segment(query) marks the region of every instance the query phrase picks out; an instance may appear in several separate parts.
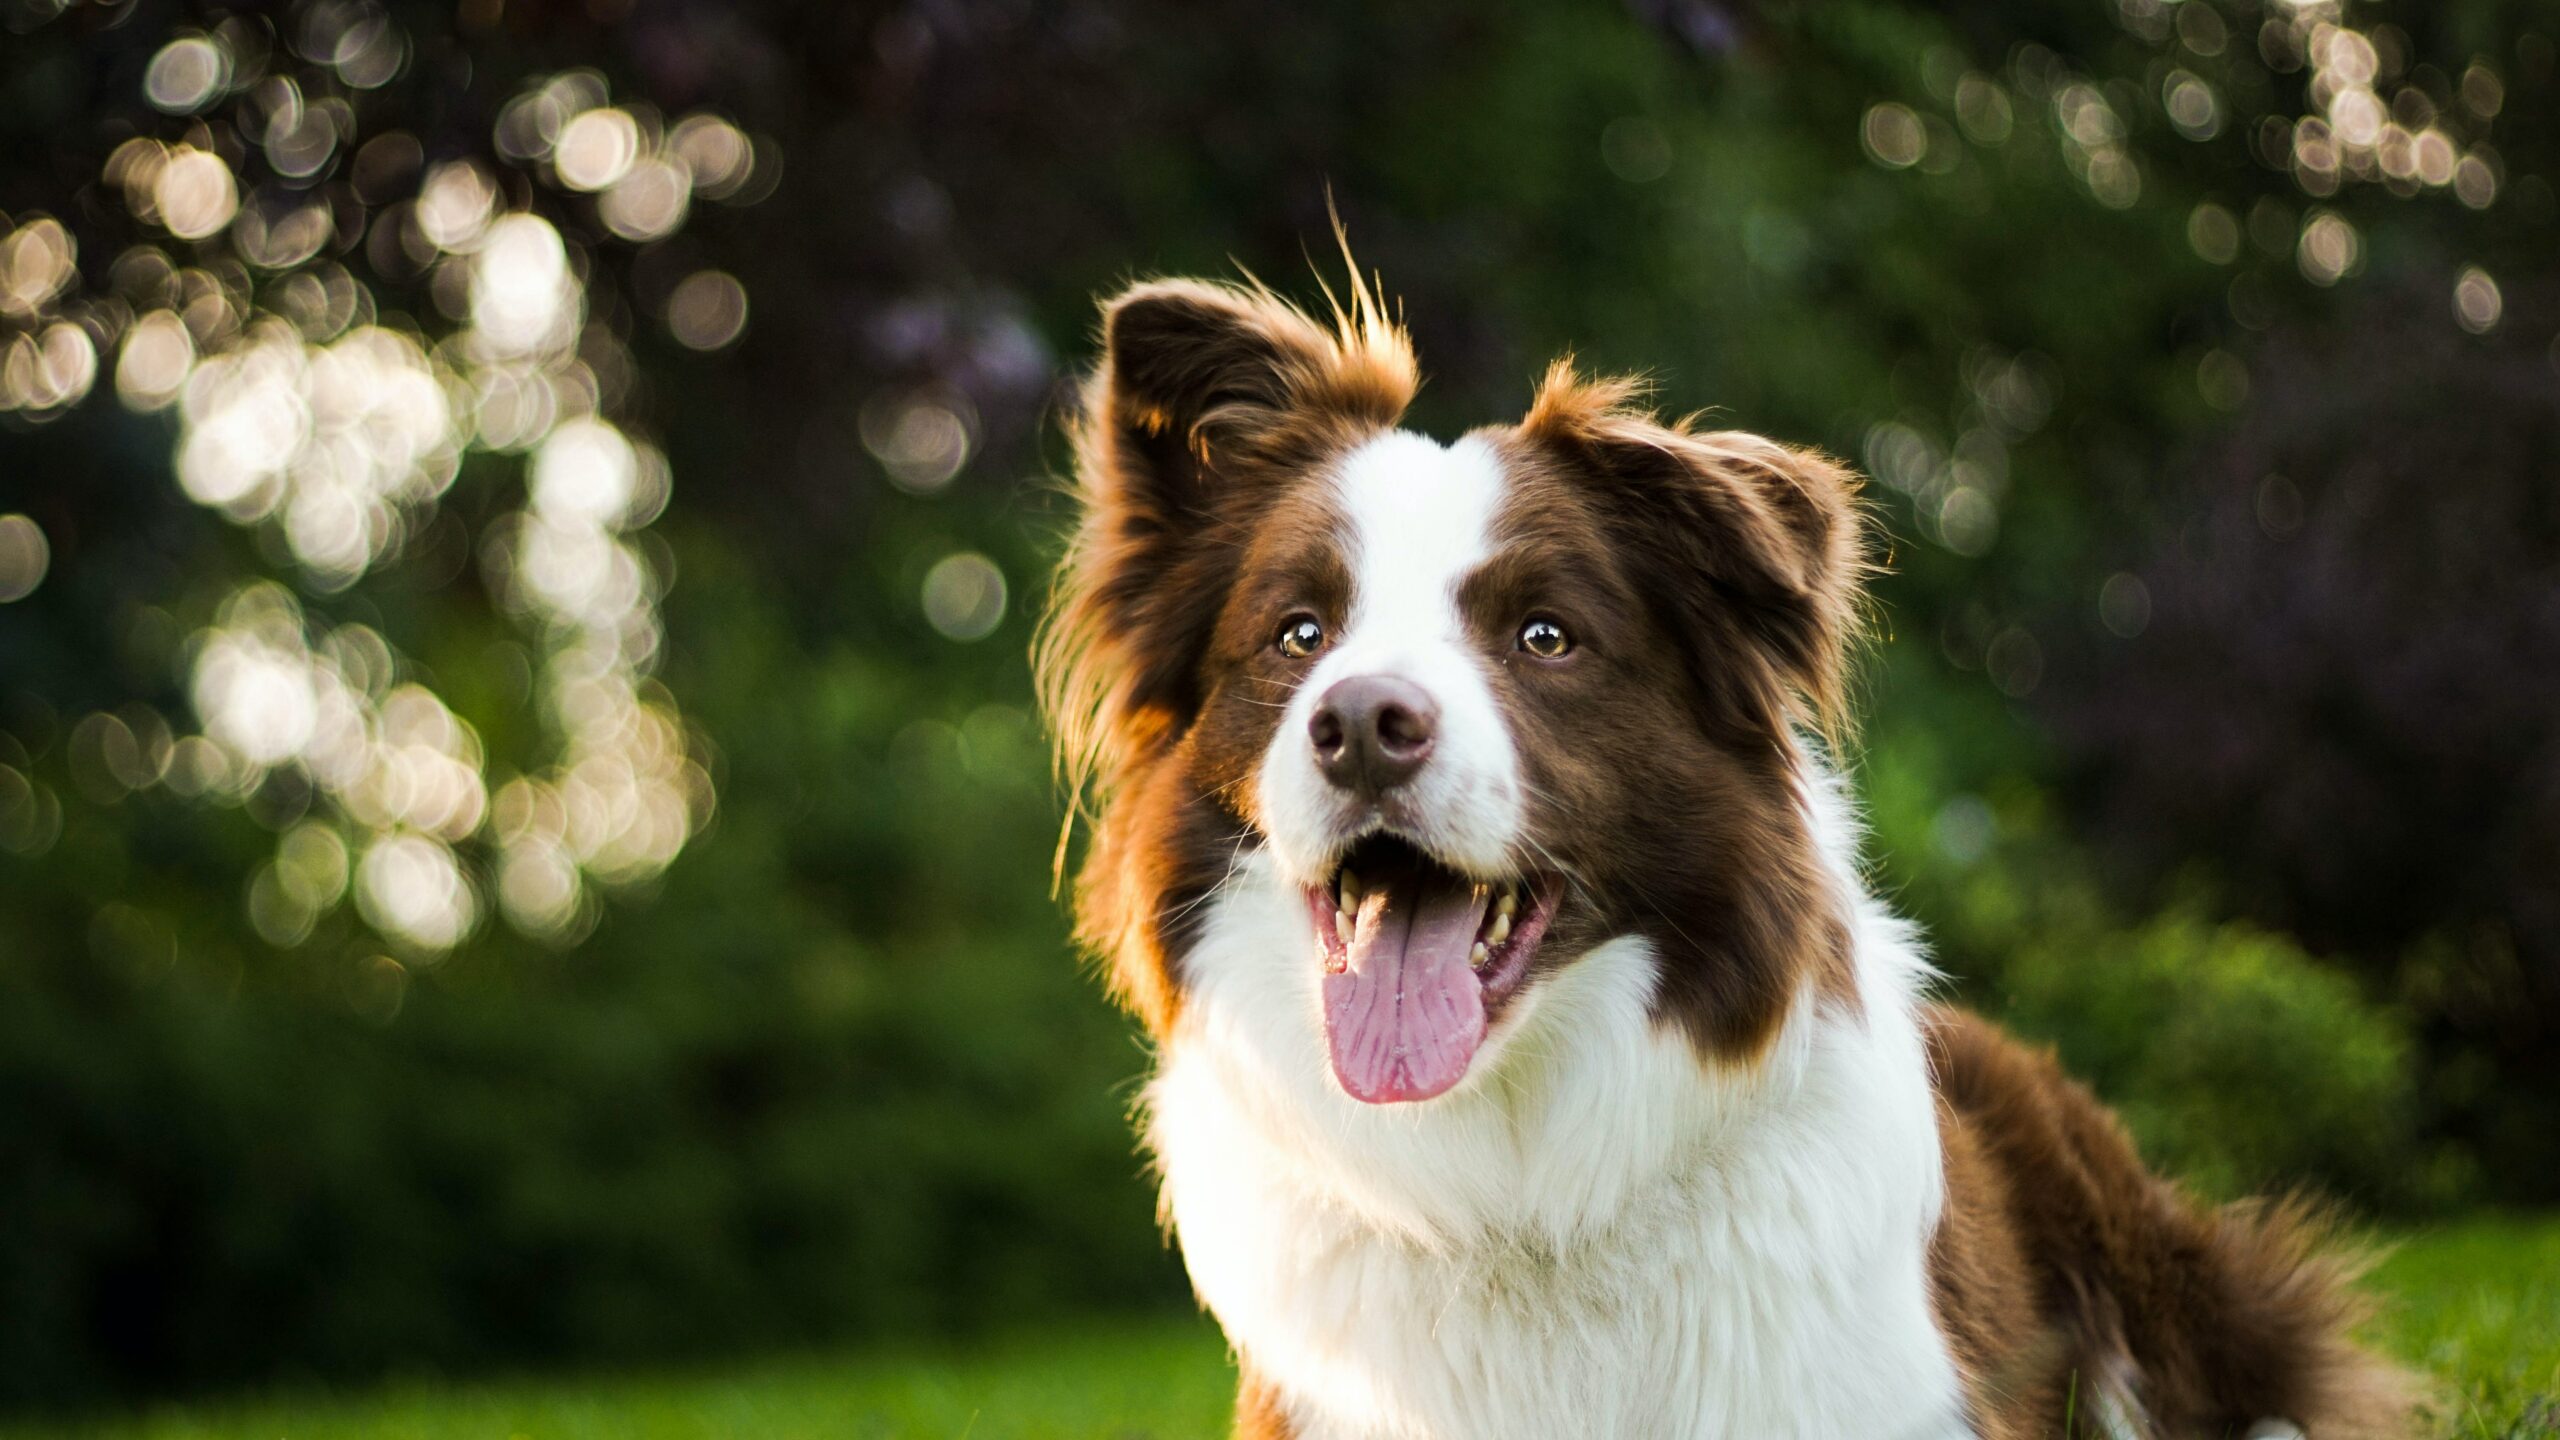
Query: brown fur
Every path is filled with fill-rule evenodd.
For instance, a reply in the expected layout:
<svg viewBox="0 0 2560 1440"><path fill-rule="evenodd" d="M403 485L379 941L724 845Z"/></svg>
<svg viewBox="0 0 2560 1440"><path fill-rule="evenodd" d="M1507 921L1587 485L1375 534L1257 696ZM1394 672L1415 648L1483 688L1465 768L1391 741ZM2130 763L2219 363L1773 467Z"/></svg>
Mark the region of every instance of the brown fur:
<svg viewBox="0 0 2560 1440"><path fill-rule="evenodd" d="M1976 1419L1987 1437L2100 1436L2106 1396L2125 1402L2163 1440L2212 1440L2241 1434L2262 1417L2290 1419L2315 1440L2377 1440L2408 1435L2417 1388L2405 1374L2357 1347L2347 1336L2368 1310L2350 1286L2362 1267L2311 1210L2296 1201L2205 1208L2146 1171L2118 1121L2046 1053L2032 1052L1975 1015L1938 1007L1926 1019L1948 1170L1947 1214L1933 1248L1933 1278L1941 1319L1965 1372Z"/></svg>
<svg viewBox="0 0 2560 1440"><path fill-rule="evenodd" d="M1534 790L1530 828L1544 857L1571 877L1574 903L1561 913L1552 954L1576 954L1612 934L1646 934L1662 958L1658 1012L1680 1023L1704 1054L1723 1063L1747 1062L1776 1034L1807 975L1832 1003L1855 1006L1843 905L1824 874L1796 791L1791 717L1813 694L1836 693L1847 611L1831 600L1861 563L1827 548L1853 529L1846 477L1814 456L1726 436L1693 437L1621 408L1622 388L1577 383L1556 371L1521 427L1492 434L1517 487L1501 522L1500 553L1461 588L1460 601L1492 654L1524 613L1552 615L1585 640L1570 666L1501 665L1496 686ZM1734 621L1730 587L1800 584L1808 613L1787 641ZM1760 496L1765 486L1802 502L1801 531L1776 520Z"/></svg>
<svg viewBox="0 0 2560 1440"><path fill-rule="evenodd" d="M1847 654L1859 637L1861 588L1872 571L1855 477L1826 456L1740 432L1697 432L1689 418L1667 423L1635 405L1643 387L1628 377L1582 378L1566 360L1552 365L1519 429L1526 439L1553 447L1612 482L1609 493L1633 531L1649 537L1666 593L1676 597L1675 628L1731 663L1750 663L1749 672L1733 677L1734 722L1781 731L1792 721L1807 721L1835 736L1847 721Z"/></svg>
<svg viewBox="0 0 2560 1440"><path fill-rule="evenodd" d="M1514 480L1492 559L1462 583L1458 599L1525 766L1535 865L1564 873L1570 890L1538 963L1631 931L1649 936L1662 964L1656 1012L1685 1031L1708 1064L1750 1064L1808 984L1826 1004L1857 1006L1845 909L1816 854L1793 759L1800 728L1840 735L1869 559L1854 476L1819 454L1646 414L1632 381L1584 379L1558 364L1519 425L1485 431ZM1165 280L1137 286L1105 307L1103 359L1074 425L1083 521L1063 565L1037 659L1067 781L1096 824L1076 892L1080 940L1108 963L1114 992L1159 1039L1175 1024L1196 923L1237 857L1259 841L1252 780L1306 666L1270 644L1280 618L1302 611L1338 626L1352 598L1338 520L1317 477L1347 450L1397 422L1418 383L1410 348L1364 285L1328 328L1260 289ZM2413 1386L2345 1338L2363 1312L2317 1218L2293 1203L2207 1210L2147 1173L2115 1120L2053 1063L1960 1011L1926 1016L1948 1193L1930 1255L1934 1302L1984 1440L2092 1437L2113 1405L2165 1440L2236 1436L2261 1417L2291 1418L2317 1440L2372 1440L2406 1434ZM1293 1428L1247 1359L1235 1433L1276 1440ZM1510 643L1530 615L1558 620L1577 641L1562 659L1533 659Z"/></svg>
<svg viewBox="0 0 2560 1440"><path fill-rule="evenodd" d="M1174 928L1225 869L1238 815L1217 781L1201 784L1183 751L1207 694L1206 664L1217 618L1264 517L1327 459L1399 420L1419 381L1408 344L1363 285L1329 331L1268 291L1169 279L1137 285L1104 307L1104 356L1073 425L1082 521L1063 562L1036 656L1041 692L1074 805L1097 825L1077 886L1078 939L1107 962L1113 991L1158 1037L1168 1032L1179 1004Z"/></svg>

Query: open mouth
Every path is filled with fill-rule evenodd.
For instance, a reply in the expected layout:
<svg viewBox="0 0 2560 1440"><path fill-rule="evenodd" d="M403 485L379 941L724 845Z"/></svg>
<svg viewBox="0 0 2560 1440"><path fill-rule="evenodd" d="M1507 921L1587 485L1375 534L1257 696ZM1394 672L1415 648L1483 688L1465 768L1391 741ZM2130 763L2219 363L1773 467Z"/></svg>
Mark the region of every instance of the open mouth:
<svg viewBox="0 0 2560 1440"><path fill-rule="evenodd" d="M1429 1099L1462 1080L1493 1018L1519 988L1554 912L1563 885L1552 875L1484 879L1459 872L1399 837L1379 834L1357 843L1327 882L1306 892L1325 970L1323 985L1326 1036L1334 1075L1352 1097L1375 1104Z"/></svg>

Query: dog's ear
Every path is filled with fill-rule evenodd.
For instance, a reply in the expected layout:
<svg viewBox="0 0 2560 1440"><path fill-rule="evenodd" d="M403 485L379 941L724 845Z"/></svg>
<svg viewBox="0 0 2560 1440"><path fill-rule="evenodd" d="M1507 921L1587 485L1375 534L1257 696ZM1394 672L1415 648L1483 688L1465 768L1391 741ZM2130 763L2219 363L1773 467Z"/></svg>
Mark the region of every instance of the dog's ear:
<svg viewBox="0 0 2560 1440"><path fill-rule="evenodd" d="M1686 422L1665 422L1635 404L1642 388L1633 380L1583 380L1562 362L1550 371L1521 430L1594 482L1625 558L1649 602L1666 606L1667 618L1686 644L1703 692L1721 719L1757 731L1807 722L1836 740L1846 723L1848 658L1859 631L1865 580L1872 570L1856 476L1826 456L1740 432L1698 432Z"/></svg>
<svg viewBox="0 0 2560 1440"><path fill-rule="evenodd" d="M1317 463L1343 427L1392 425L1416 387L1409 350L1366 301L1332 333L1270 294L1185 279L1140 283L1104 305L1102 360L1088 390L1085 418L1088 504L1179 537L1232 501L1254 499L1228 487L1255 482L1254 471Z"/></svg>
<svg viewBox="0 0 2560 1440"><path fill-rule="evenodd" d="M1257 513L1295 479L1400 418L1418 383L1409 345L1365 286L1353 286L1351 308L1326 327L1267 291L1188 280L1142 282L1104 304L1101 361L1086 387L1074 429L1082 523L1061 569L1039 655L1043 689L1071 782L1099 770L1107 785L1130 753L1185 726L1200 704L1198 666Z"/></svg>

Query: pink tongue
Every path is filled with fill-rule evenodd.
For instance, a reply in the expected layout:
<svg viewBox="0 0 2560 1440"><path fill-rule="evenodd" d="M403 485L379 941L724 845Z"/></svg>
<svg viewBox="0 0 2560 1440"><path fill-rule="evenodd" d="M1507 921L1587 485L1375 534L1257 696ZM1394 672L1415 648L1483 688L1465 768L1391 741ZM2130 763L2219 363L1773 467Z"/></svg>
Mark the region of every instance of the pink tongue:
<svg viewBox="0 0 2560 1440"><path fill-rule="evenodd" d="M1468 958L1483 914L1482 897L1470 885L1409 882L1363 896L1344 972L1326 974L1323 983L1327 1040L1334 1074L1349 1095L1372 1104L1423 1100L1442 1093L1463 1078L1486 1029L1480 983Z"/></svg>

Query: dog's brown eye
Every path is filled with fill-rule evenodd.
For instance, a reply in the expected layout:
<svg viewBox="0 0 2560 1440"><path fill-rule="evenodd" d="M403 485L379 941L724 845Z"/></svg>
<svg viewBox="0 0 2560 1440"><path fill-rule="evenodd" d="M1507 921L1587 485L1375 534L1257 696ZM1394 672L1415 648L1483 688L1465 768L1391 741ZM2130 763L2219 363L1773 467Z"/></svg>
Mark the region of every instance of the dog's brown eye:
<svg viewBox="0 0 2560 1440"><path fill-rule="evenodd" d="M1276 641L1277 646L1284 655L1294 659L1304 659L1312 656L1323 646L1326 637L1322 625L1311 616L1299 615L1284 621Z"/></svg>
<svg viewBox="0 0 2560 1440"><path fill-rule="evenodd" d="M1519 636L1519 648L1536 657L1543 659L1558 659L1570 651L1571 642L1562 627L1552 620L1541 618L1531 620L1524 625Z"/></svg>

